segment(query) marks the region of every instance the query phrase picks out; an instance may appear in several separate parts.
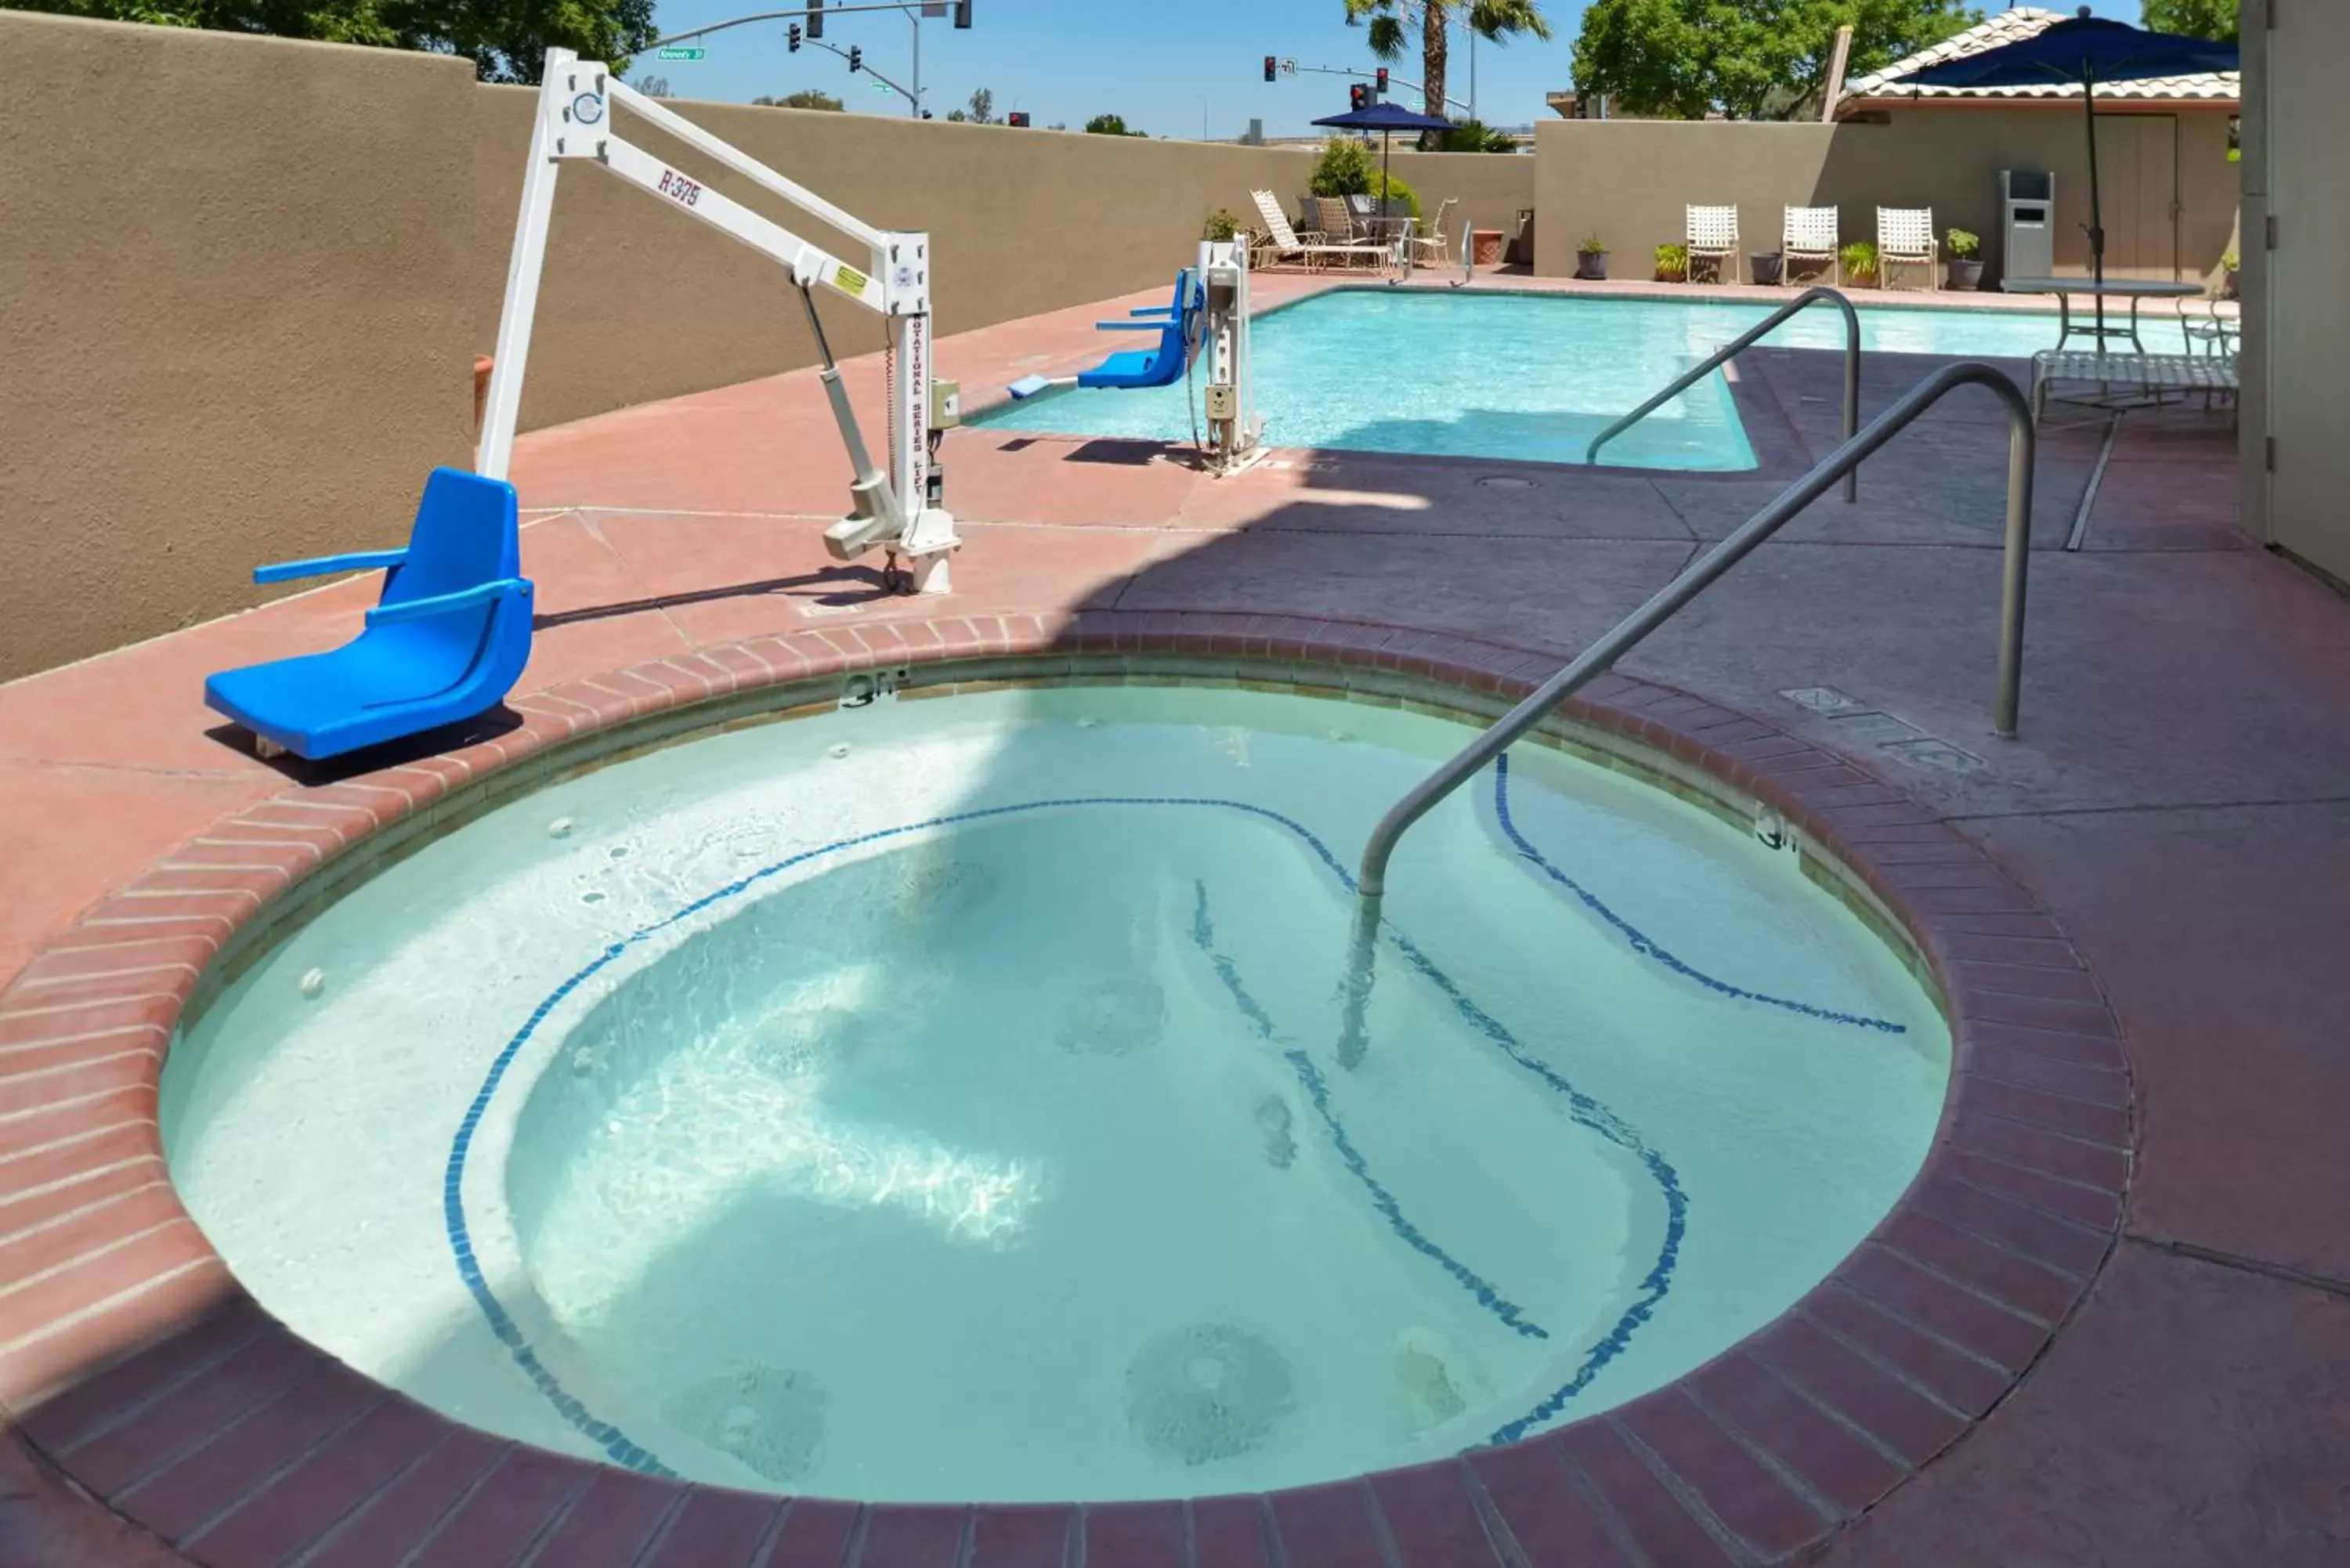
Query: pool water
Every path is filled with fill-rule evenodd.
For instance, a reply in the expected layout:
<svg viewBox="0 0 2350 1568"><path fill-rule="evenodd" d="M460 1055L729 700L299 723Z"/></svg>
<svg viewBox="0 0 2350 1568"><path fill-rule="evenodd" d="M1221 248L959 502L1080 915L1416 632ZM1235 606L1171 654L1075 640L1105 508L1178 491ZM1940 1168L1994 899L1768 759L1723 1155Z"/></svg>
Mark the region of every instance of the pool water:
<svg viewBox="0 0 2350 1568"><path fill-rule="evenodd" d="M1259 317L1253 330L1256 400L1272 445L1582 463L1590 441L1616 419L1770 314L1769 306L1507 294L1339 289ZM1609 465L1690 471L1737 472L1757 464L1727 382L1719 371L1611 441L1602 455ZM986 410L972 424L1014 431L1189 442L1197 392L1180 385L1142 391L1073 388ZM1961 357L2024 358L2056 342L2054 314L1887 307L1860 310L1865 351ZM1833 307L1812 307L1763 339L1769 346L1842 350L1845 327ZM2147 326L2148 349L2179 351L2175 323Z"/></svg>
<svg viewBox="0 0 2350 1568"><path fill-rule="evenodd" d="M1830 1270L1892 1205L1929 1147L1949 1070L1949 1033L1905 966L1782 849L1618 772L1526 745L1425 820L1397 857L1364 1027L1345 1024L1349 863L1377 815L1466 732L1401 710L1230 690L1076 687L898 701L723 734L607 766L500 808L392 863L262 956L192 1023L166 1063L163 1122L173 1177L206 1232L265 1306L352 1366L477 1427L643 1469L738 1486L889 1501L1096 1500L1246 1490L1326 1480L1539 1431L1667 1382L1771 1319Z"/></svg>

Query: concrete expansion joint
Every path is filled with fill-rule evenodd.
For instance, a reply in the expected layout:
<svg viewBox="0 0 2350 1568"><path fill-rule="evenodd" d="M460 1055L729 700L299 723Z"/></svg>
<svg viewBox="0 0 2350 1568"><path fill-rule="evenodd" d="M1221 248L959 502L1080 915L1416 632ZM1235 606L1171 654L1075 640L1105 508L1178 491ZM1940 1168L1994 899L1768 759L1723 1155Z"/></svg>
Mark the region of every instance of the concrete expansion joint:
<svg viewBox="0 0 2350 1568"><path fill-rule="evenodd" d="M2125 1227L2121 1240L2147 1250L2168 1253L2240 1272L2259 1275L2350 1298L2350 1282L2275 1262Z"/></svg>

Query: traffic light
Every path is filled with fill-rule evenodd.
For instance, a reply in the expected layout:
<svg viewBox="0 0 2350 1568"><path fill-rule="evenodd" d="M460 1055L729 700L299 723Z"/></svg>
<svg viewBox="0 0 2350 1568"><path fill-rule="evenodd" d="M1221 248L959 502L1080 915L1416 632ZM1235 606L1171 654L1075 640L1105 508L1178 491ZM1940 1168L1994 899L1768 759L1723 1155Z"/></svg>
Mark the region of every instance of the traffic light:
<svg viewBox="0 0 2350 1568"><path fill-rule="evenodd" d="M970 29L972 26L972 0L956 0L953 10L952 26L957 29Z"/></svg>
<svg viewBox="0 0 2350 1568"><path fill-rule="evenodd" d="M1268 83L1276 82L1278 70L1278 62L1276 57L1268 55L1263 57L1264 80Z"/></svg>
<svg viewBox="0 0 2350 1568"><path fill-rule="evenodd" d="M1029 128L1031 124L1030 114L1026 111L1010 111L1007 117L1007 124L1014 128Z"/></svg>
<svg viewBox="0 0 2350 1568"><path fill-rule="evenodd" d="M787 52L795 54L802 48L803 37L801 25L795 23L787 26Z"/></svg>
<svg viewBox="0 0 2350 1568"><path fill-rule="evenodd" d="M1369 107L1371 88L1365 83L1357 82L1350 84L1349 91L1351 109L1358 112Z"/></svg>
<svg viewBox="0 0 2350 1568"><path fill-rule="evenodd" d="M852 46L847 55L847 68L852 73L861 72L862 67L862 57L861 47Z"/></svg>
<svg viewBox="0 0 2350 1568"><path fill-rule="evenodd" d="M1388 69L1384 67L1377 67L1375 97L1383 100L1388 90L1389 81Z"/></svg>
<svg viewBox="0 0 2350 1568"><path fill-rule="evenodd" d="M806 36L810 40L821 40L824 36L823 0L808 0Z"/></svg>

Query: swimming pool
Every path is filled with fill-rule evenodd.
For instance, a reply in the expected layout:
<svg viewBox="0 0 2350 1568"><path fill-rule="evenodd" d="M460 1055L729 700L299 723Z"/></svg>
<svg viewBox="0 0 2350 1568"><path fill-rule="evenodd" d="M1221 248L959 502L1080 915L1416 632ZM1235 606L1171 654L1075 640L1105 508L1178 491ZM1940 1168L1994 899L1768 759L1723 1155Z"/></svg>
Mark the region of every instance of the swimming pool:
<svg viewBox="0 0 2350 1568"><path fill-rule="evenodd" d="M209 1237L264 1306L356 1367L474 1426L648 1470L734 1485L885 1501L1111 1499L1248 1490L1326 1480L1537 1431L1668 1382L1765 1323L1836 1264L1897 1199L1929 1147L1949 1071L1949 1031L1903 962L1782 849L1617 769L1532 744L1431 814L1398 856L1367 1030L1340 1027L1351 856L1381 810L1464 736L1461 723L1400 710L1238 690L1085 686L889 702L742 730L614 763L500 807L392 862L265 951L192 1021L167 1060L161 1119L174 1180Z"/></svg>
<svg viewBox="0 0 2350 1568"><path fill-rule="evenodd" d="M1257 399L1273 445L1583 463L1589 441L1616 419L1770 313L1767 306L1512 294L1345 288L1260 317L1253 330ZM1605 453L1610 465L1693 471L1736 472L1757 463L1726 379L1718 372L1617 439ZM1191 393L1181 386L1139 391L1070 389L987 410L971 422L1005 430L1185 442L1191 439ZM2056 341L2054 314L1884 307L1860 310L1866 351L2023 358ZM1845 327L1835 310L1812 308L1763 340L1773 347L1842 349ZM2147 324L2147 348L2177 349L2174 324Z"/></svg>

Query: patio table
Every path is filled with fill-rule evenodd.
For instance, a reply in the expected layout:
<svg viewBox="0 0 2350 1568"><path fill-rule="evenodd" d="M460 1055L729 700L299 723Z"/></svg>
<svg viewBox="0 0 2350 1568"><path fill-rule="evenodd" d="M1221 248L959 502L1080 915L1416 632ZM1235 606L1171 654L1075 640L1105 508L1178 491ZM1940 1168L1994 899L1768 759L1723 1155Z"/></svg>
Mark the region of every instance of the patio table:
<svg viewBox="0 0 2350 1568"><path fill-rule="evenodd" d="M2005 292L2022 294L2054 294L2060 306L2060 337L2055 349L2062 350L2069 337L2076 333L2097 339L2097 352L2105 352L2106 339L2126 338L2139 354L2147 352L2138 332L2140 302L2146 298L2180 299L2203 296L2207 290L2198 283L2106 278L2101 284L2085 278L2007 277L2001 286ZM2127 325L2074 326L2070 314L2070 297L2075 296L2129 300Z"/></svg>

